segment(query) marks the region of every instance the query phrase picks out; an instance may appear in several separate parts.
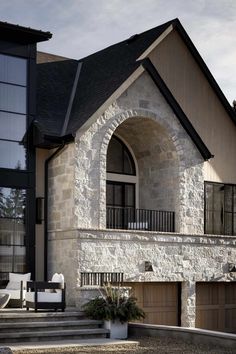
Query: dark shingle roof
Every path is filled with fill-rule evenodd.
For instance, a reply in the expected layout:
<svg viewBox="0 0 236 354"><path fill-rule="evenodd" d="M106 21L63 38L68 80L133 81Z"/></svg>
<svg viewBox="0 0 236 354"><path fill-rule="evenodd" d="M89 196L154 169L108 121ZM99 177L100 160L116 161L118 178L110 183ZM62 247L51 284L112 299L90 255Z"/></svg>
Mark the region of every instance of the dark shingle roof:
<svg viewBox="0 0 236 354"><path fill-rule="evenodd" d="M78 64L76 60L67 60L65 61L60 61L41 64L37 66L37 109L36 114L38 125L40 128L41 132L47 135L60 136L66 114L74 79Z"/></svg>
<svg viewBox="0 0 236 354"><path fill-rule="evenodd" d="M66 134L74 134L87 120L111 95L140 65L136 60L160 35L173 21L169 22L136 36L132 39L123 41L82 59L77 62L76 60L67 60L59 62L40 64L38 66L38 72L37 113L37 119L43 131L47 134L56 135L60 136L73 84L78 63L82 61L82 66L71 112L67 128Z"/></svg>
<svg viewBox="0 0 236 354"><path fill-rule="evenodd" d="M232 120L236 123L236 115L189 37L177 18L164 24L142 33L131 37L127 40L123 41L84 58L78 61L74 60L66 60L58 62L52 62L38 65L37 121L37 126L43 134L50 136L65 137L72 137L75 133L121 85L141 64L148 71L144 64L144 61L137 61L141 54L171 25L176 28L208 80ZM213 156L201 140L194 128L188 120L180 106L176 109L181 117L177 115L180 120L183 118L186 126L190 127L189 134L204 158L205 160ZM168 101L173 103L175 100L163 81L160 87L160 89L168 92ZM75 80L78 66L81 66L78 79L78 84ZM69 105L70 101L73 96L73 104ZM157 78L159 74L156 72L155 77ZM77 86L74 92L75 83ZM161 76L158 81L162 81Z"/></svg>

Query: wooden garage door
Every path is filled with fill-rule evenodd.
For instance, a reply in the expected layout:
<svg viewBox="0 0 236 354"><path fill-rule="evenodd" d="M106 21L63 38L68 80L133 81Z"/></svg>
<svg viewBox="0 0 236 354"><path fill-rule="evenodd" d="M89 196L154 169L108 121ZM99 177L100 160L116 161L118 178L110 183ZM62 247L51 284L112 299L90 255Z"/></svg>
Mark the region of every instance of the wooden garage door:
<svg viewBox="0 0 236 354"><path fill-rule="evenodd" d="M222 331L236 333L236 282L230 282L228 283L197 283L196 292L196 327L201 328L219 331Z"/></svg>
<svg viewBox="0 0 236 354"><path fill-rule="evenodd" d="M179 290L179 283L126 283L125 285L132 287L134 295L137 299L138 305L145 311L146 317L142 322L151 324L174 325L179 326L179 302L178 298Z"/></svg>

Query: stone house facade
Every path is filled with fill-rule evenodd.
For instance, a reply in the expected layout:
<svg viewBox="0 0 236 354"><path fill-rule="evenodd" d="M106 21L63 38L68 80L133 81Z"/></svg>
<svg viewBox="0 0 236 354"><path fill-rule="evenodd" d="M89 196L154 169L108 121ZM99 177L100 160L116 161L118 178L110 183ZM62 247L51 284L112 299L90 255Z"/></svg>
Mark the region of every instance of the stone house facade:
<svg viewBox="0 0 236 354"><path fill-rule="evenodd" d="M176 19L128 39L78 61L39 52L37 54L37 101L36 118L28 125L28 133L32 140L35 151L36 201L38 216L35 222L35 254L34 263L36 279L49 278L55 272L62 272L65 276L67 287L67 305L79 306L87 288L81 284L83 273L90 274L122 273L124 284L132 287L140 305L145 309L147 323L187 326L236 332L236 274L235 270L236 248L236 166L234 162L236 147L236 113L228 102L179 21Z"/></svg>
<svg viewBox="0 0 236 354"><path fill-rule="evenodd" d="M123 273L126 285L132 286L140 304L147 313L146 322L187 326L230 331L235 331L235 324L232 315L236 310L234 297L236 286L236 273L230 271L228 267L234 264L236 255L234 221L229 222L229 216L234 220L233 202L227 210L228 195L234 198L236 171L231 171L235 147L235 113L228 103L178 20L174 20L164 26L149 31L106 49L80 61L78 67L79 75L67 124L67 133L73 127L73 142L63 143L48 166L48 273L58 270L64 272L69 288L68 303L79 305L85 289L80 286L82 273L97 273L118 272ZM87 117L84 121L80 118L79 96L80 84L83 80L83 73L92 62L99 73L100 65L108 69L117 54L117 70L111 71L113 88L109 91L109 83L101 81L109 93ZM133 69L118 86L115 79L123 62L129 66L130 54L135 64ZM103 87L97 86L95 73L94 83L98 96L103 94ZM223 160L224 151L218 152L219 140L221 150L229 151L227 161ZM124 52L129 45L136 55ZM53 63L39 65L53 68ZM146 262L151 266L151 271L146 270ZM223 197L218 191L225 190ZM87 101L88 105L93 105L93 101ZM213 127L213 119L216 123L217 127ZM224 296L224 304L219 303Z"/></svg>

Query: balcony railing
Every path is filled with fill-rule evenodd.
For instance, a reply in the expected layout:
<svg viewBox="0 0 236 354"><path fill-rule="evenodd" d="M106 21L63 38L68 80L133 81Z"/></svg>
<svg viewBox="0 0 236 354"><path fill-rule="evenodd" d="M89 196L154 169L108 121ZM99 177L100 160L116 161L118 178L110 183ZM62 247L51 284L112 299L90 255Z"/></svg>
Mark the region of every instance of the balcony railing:
<svg viewBox="0 0 236 354"><path fill-rule="evenodd" d="M171 211L162 211L142 209L136 209L128 207L123 208L121 207L107 207L107 228L112 229L120 229L143 230L151 231L170 232L175 232L175 213Z"/></svg>

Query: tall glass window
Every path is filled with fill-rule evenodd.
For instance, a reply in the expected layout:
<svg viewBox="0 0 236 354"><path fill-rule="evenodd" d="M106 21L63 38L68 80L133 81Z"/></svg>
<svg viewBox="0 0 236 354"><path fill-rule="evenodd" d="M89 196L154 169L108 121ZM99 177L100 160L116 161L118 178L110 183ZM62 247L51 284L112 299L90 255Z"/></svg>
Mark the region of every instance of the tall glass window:
<svg viewBox="0 0 236 354"><path fill-rule="evenodd" d="M214 183L206 182L205 185L205 233L214 234L236 235L236 185L232 185L219 183Z"/></svg>
<svg viewBox="0 0 236 354"><path fill-rule="evenodd" d="M27 59L26 59L0 54L0 135L0 168L20 169L26 169L26 150L22 142L26 129L27 99Z"/></svg>
<svg viewBox="0 0 236 354"><path fill-rule="evenodd" d="M9 272L25 272L26 268L26 259L25 236L25 214L26 196L26 192L24 189L4 188L0 188L0 259L0 280L8 279Z"/></svg>

